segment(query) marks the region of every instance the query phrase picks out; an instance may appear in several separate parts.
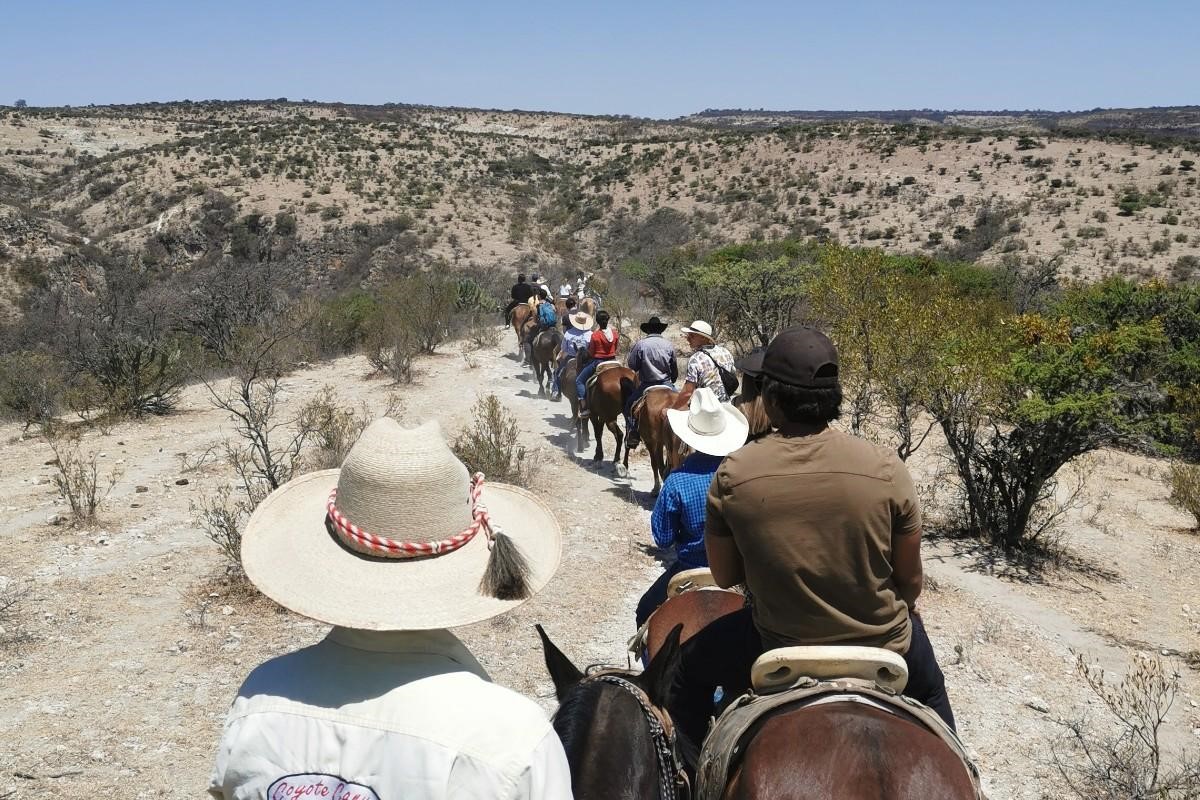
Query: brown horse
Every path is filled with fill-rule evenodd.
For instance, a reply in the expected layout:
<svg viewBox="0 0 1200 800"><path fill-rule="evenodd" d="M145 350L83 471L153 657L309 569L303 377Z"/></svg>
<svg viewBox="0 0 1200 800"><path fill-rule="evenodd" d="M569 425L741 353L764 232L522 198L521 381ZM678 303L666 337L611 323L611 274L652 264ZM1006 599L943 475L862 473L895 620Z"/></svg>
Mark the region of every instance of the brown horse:
<svg viewBox="0 0 1200 800"><path fill-rule="evenodd" d="M546 392L546 383L550 382L557 360L558 351L563 339L561 332L556 328L540 332L529 347L529 360L532 365L539 387L539 396L544 396Z"/></svg>
<svg viewBox="0 0 1200 800"><path fill-rule="evenodd" d="M560 702L551 722L562 743L568 761L574 800L676 800L680 795L683 761L695 762L695 746L677 737L669 717L663 711L679 665L679 629L669 635L660 654L639 674L623 670L611 670L585 675L551 642L540 625L536 627L542 641L546 665Z"/></svg>
<svg viewBox="0 0 1200 800"><path fill-rule="evenodd" d="M632 411L637 422L639 436L646 447L650 457L654 484L651 495L656 496L660 493L662 482L673 468L678 467L678 441L661 413L675 399L676 393L664 388L653 388L648 390ZM627 442L623 463L627 470L630 449L632 449Z"/></svg>
<svg viewBox="0 0 1200 800"><path fill-rule="evenodd" d="M722 800L878 800L973 800L977 797L971 777L957 755L937 735L911 719L857 702L835 702L819 705L785 706L760 720L740 746L741 753L721 796ZM704 791L699 796L717 796Z"/></svg>
<svg viewBox="0 0 1200 800"><path fill-rule="evenodd" d="M532 322L533 310L527 303L521 303L514 308L510 316L510 323L513 329L517 339L517 350L524 356L524 337L526 324Z"/></svg>
<svg viewBox="0 0 1200 800"><path fill-rule="evenodd" d="M684 592L668 599L654 613L647 622L646 647L647 655L651 660L661 649L669 633L677 626L682 626L681 645L710 623L726 615L740 610L745 606L746 596L736 592L712 588L703 588Z"/></svg>
<svg viewBox="0 0 1200 800"><path fill-rule="evenodd" d="M594 319L599 307L597 301L592 297L585 297L579 301L578 306L579 311L587 314Z"/></svg>
<svg viewBox="0 0 1200 800"><path fill-rule="evenodd" d="M578 357L569 360L564 369L560 379L560 388L562 396L568 400L571 411L571 420L575 433L576 452L582 451L589 441L589 435L587 421L579 417L579 401L576 395L576 377L582 360L586 354L582 352Z"/></svg>
<svg viewBox="0 0 1200 800"><path fill-rule="evenodd" d="M589 391L587 404L596 441L596 449L593 459L594 463L604 461L603 444L603 430L606 426L612 433L615 439L613 466L618 475L623 477L622 473L627 473L626 469L620 464L621 450L624 434L617 422L623 415L624 403L633 389L636 375L633 371L623 366L609 368L597 373L598 376Z"/></svg>

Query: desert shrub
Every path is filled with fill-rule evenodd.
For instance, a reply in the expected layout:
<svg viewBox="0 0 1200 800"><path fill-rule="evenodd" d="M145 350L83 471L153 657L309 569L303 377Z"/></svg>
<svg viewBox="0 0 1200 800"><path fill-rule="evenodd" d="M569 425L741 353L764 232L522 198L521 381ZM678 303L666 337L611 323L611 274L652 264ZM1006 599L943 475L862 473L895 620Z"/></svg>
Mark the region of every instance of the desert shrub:
<svg viewBox="0 0 1200 800"><path fill-rule="evenodd" d="M48 441L56 457L54 474L52 479L60 495L68 503L74 524L88 524L95 519L97 510L120 478L120 470L114 466L105 477L101 475L98 452L83 453L76 439L50 437Z"/></svg>
<svg viewBox="0 0 1200 800"><path fill-rule="evenodd" d="M340 355L355 352L366 343L371 327L380 311L379 301L374 295L362 290L353 290L337 296L322 304L315 314L312 327L314 340L320 355Z"/></svg>
<svg viewBox="0 0 1200 800"><path fill-rule="evenodd" d="M249 501L234 499L231 487L222 486L213 494L205 496L191 504L190 508L208 539L215 544L224 561L227 576L239 583L245 582L245 575L240 558L243 528L253 508Z"/></svg>
<svg viewBox="0 0 1200 800"><path fill-rule="evenodd" d="M490 480L527 487L531 484L536 472L535 462L521 441L521 433L514 415L503 406L495 395L488 394L481 397L473 408L471 424L460 431L452 444L453 451L472 473L481 472Z"/></svg>
<svg viewBox="0 0 1200 800"><path fill-rule="evenodd" d="M1181 461L1174 461L1167 467L1166 478L1170 490L1169 501L1174 507L1191 515L1194 519L1196 528L1200 528L1200 465L1192 464Z"/></svg>
<svg viewBox="0 0 1200 800"><path fill-rule="evenodd" d="M399 279L385 286L380 296L381 316L385 325L407 331L419 352L433 353L449 336L458 298L459 287L456 281L430 272L418 272Z"/></svg>
<svg viewBox="0 0 1200 800"><path fill-rule="evenodd" d="M333 387L326 384L317 396L305 403L298 415L298 427L305 432L311 447L304 460L305 468L311 470L339 468L349 451L370 421L370 415L365 406L355 410L341 405Z"/></svg>
<svg viewBox="0 0 1200 800"><path fill-rule="evenodd" d="M21 422L26 429L36 424L45 427L60 410L65 389L61 363L53 357L44 353L24 351L0 355L0 415Z"/></svg>
<svg viewBox="0 0 1200 800"><path fill-rule="evenodd" d="M1187 751L1171 754L1163 743L1163 727L1179 690L1179 675L1169 672L1158 658L1139 654L1123 679L1115 683L1108 681L1103 671L1078 658L1077 672L1102 705L1108 719L1100 721L1085 718L1063 722L1067 732L1052 746L1053 762L1073 793L1087 800L1192 800L1200 795L1200 754Z"/></svg>
<svg viewBox="0 0 1200 800"><path fill-rule="evenodd" d="M22 629L20 622L21 605L29 597L30 587L28 583L5 577L0 575L0 650L17 644L26 639L27 635Z"/></svg>

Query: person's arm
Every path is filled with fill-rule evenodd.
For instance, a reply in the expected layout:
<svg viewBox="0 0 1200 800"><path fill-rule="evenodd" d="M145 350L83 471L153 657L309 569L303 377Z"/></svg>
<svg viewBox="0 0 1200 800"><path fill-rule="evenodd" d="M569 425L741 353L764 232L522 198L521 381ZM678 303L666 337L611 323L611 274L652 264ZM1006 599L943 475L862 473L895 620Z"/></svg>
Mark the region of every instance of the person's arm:
<svg viewBox="0 0 1200 800"><path fill-rule="evenodd" d="M533 751L530 758L530 765L520 777L511 794L505 795L508 800L572 800L573 795L569 765L560 740L555 732L551 729Z"/></svg>
<svg viewBox="0 0 1200 800"><path fill-rule="evenodd" d="M587 349L589 356L594 358L596 353L597 345L596 337L597 333L594 331L588 341Z"/></svg>
<svg viewBox="0 0 1200 800"><path fill-rule="evenodd" d="M905 465L897 458L894 467L893 487L895 491L892 527L891 552L892 579L900 596L907 604L911 613L916 613L916 604L923 588L923 568L921 559L922 515L914 484Z"/></svg>
<svg viewBox="0 0 1200 800"><path fill-rule="evenodd" d="M719 468L708 492L706 510L705 547L710 570L717 585L723 588L729 588L745 582L744 561L723 512L726 499L726 491L721 470Z"/></svg>
<svg viewBox="0 0 1200 800"><path fill-rule="evenodd" d="M643 361L642 350L639 343L633 346L630 351L627 358L627 367L635 372L639 371Z"/></svg>
<svg viewBox="0 0 1200 800"><path fill-rule="evenodd" d="M652 513L651 522L651 528L653 540L656 546L663 549L669 548L674 544L679 528L680 510L675 492L672 485L668 484L663 486Z"/></svg>
<svg viewBox="0 0 1200 800"><path fill-rule="evenodd" d="M923 569L921 557L921 530L916 532L903 534L894 533L892 539L892 577L900 596L908 605L910 613L917 613L917 601L923 589Z"/></svg>
<svg viewBox="0 0 1200 800"><path fill-rule="evenodd" d="M675 351L671 349L668 365L668 372L672 383L678 382L678 365Z"/></svg>

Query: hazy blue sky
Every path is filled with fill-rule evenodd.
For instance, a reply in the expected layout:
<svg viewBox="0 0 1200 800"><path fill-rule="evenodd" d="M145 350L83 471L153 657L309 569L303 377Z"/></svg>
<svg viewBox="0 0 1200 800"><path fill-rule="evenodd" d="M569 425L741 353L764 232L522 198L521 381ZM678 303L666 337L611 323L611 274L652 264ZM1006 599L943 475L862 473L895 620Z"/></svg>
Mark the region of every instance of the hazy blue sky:
<svg viewBox="0 0 1200 800"><path fill-rule="evenodd" d="M0 103L25 98L32 106L185 99L290 97L367 103L400 102L672 117L710 107L793 109L998 108L1084 109L1099 106L1200 104L1200 0L1054 0L995 2L933 0L678 2L646 0L490 2L347 0L337 3L270 0L0 1Z"/></svg>

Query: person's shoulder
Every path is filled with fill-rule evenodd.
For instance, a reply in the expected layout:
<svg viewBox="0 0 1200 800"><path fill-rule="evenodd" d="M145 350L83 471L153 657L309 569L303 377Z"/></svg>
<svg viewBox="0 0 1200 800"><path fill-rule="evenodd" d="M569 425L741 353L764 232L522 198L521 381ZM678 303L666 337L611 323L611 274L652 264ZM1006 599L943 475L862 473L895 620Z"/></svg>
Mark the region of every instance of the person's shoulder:
<svg viewBox="0 0 1200 800"><path fill-rule="evenodd" d="M864 472L868 472L880 478L890 480L898 467L904 466L894 451L887 447L838 429L830 428L828 433L829 439L843 456L851 459Z"/></svg>

